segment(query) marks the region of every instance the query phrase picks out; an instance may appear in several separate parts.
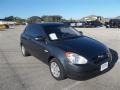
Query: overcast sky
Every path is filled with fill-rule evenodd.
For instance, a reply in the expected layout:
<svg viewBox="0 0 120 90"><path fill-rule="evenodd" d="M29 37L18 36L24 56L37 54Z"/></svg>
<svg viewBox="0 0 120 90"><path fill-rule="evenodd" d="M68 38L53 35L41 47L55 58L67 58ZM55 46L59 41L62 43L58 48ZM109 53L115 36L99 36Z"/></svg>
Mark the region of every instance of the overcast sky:
<svg viewBox="0 0 120 90"><path fill-rule="evenodd" d="M28 18L30 16L34 16L51 15L60 15L66 18L66 19L73 18L77 19L83 17L83 16L94 15L98 15L106 17L115 17L120 15L120 0L0 0L0 18L4 18L6 16L11 16L9 15L18 16L22 18Z"/></svg>

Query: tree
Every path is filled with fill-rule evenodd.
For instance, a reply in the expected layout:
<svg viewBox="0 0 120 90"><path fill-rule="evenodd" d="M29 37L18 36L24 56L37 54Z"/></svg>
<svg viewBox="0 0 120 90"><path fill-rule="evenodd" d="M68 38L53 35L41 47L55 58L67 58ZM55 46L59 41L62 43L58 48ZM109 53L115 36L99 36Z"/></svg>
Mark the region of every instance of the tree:
<svg viewBox="0 0 120 90"><path fill-rule="evenodd" d="M14 21L15 19L15 17L13 16L8 16L10 17L5 17L5 20L8 21Z"/></svg>
<svg viewBox="0 0 120 90"><path fill-rule="evenodd" d="M15 17L15 20L17 24L25 24L26 22L26 20L19 17Z"/></svg>
<svg viewBox="0 0 120 90"><path fill-rule="evenodd" d="M7 17L5 17L4 20L7 21L12 21L17 23L15 24L25 24L26 20L19 17L9 16Z"/></svg>
<svg viewBox="0 0 120 90"><path fill-rule="evenodd" d="M38 16L33 16L27 19L28 24L29 23L41 22L43 20Z"/></svg>
<svg viewBox="0 0 120 90"><path fill-rule="evenodd" d="M60 22L62 20L62 16L57 15L49 16L45 15L41 17L44 22Z"/></svg>

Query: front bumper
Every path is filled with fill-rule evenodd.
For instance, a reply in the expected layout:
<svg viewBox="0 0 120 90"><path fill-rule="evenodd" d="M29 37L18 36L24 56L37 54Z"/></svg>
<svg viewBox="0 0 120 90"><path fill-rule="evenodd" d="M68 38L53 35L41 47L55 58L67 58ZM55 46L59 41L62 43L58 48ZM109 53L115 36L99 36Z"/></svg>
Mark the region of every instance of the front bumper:
<svg viewBox="0 0 120 90"><path fill-rule="evenodd" d="M98 64L89 63L85 65L74 65L70 63L68 64L67 73L68 77L75 79L79 79L83 80L89 78L90 78L103 73L104 72L108 71L113 65L112 60L108 59L110 60L105 60L102 62ZM106 70L101 71L100 68L101 70L101 65L105 63L108 62L108 68L104 69Z"/></svg>

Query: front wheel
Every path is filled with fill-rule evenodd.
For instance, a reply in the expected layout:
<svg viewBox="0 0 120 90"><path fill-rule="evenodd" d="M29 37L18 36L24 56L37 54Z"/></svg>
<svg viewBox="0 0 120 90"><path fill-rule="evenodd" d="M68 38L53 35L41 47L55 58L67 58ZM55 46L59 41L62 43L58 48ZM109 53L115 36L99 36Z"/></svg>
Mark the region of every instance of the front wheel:
<svg viewBox="0 0 120 90"><path fill-rule="evenodd" d="M65 73L63 67L60 62L56 59L55 58L51 60L49 64L50 71L53 77L58 80L62 80L65 79Z"/></svg>

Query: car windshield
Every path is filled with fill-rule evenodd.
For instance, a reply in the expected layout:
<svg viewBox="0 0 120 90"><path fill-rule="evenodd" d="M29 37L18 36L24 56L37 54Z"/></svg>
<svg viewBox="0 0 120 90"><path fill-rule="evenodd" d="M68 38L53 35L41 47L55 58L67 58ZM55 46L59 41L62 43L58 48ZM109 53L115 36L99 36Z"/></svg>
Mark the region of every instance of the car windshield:
<svg viewBox="0 0 120 90"><path fill-rule="evenodd" d="M75 38L81 36L81 34L73 28L65 25L48 25L50 26L45 26L43 27L46 33L50 40L57 40L66 39Z"/></svg>

